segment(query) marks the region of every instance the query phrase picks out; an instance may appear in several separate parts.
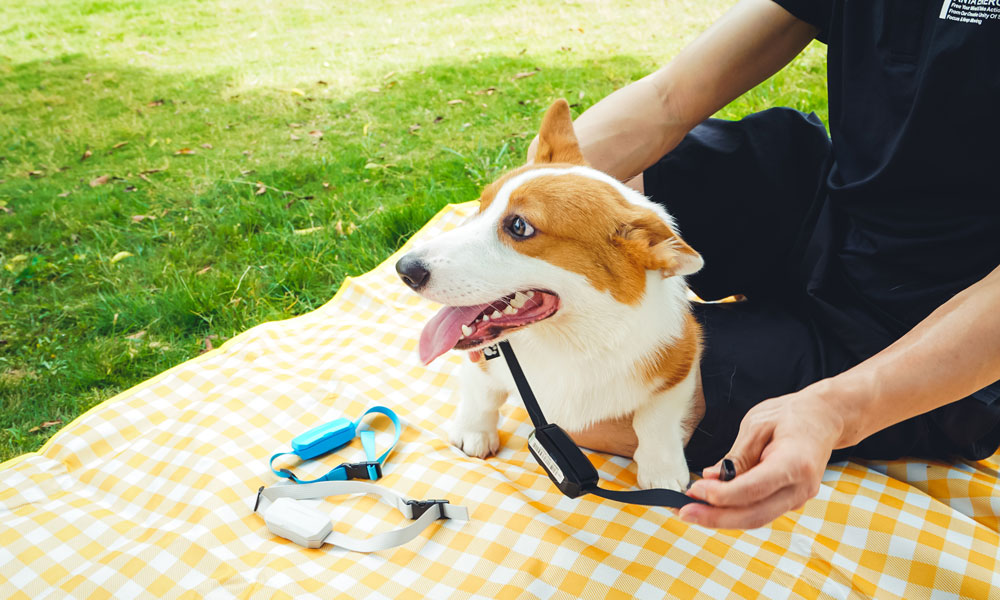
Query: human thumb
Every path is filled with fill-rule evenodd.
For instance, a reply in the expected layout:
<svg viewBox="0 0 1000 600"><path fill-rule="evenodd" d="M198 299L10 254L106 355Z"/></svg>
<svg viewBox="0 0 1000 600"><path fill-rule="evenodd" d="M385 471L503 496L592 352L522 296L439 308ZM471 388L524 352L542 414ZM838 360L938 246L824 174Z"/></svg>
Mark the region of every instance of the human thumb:
<svg viewBox="0 0 1000 600"><path fill-rule="evenodd" d="M763 452L772 437L773 427L769 424L751 421L745 417L731 449L724 458L715 464L703 470L703 479L718 479L724 481L728 481L734 478L737 474L745 472L758 463Z"/></svg>

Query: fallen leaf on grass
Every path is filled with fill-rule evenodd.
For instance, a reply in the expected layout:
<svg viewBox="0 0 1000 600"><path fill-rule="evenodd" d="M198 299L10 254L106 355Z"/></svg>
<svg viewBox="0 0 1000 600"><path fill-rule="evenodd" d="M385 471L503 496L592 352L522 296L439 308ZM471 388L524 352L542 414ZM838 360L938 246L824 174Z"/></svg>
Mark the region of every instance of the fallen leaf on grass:
<svg viewBox="0 0 1000 600"><path fill-rule="evenodd" d="M442 116L436 116L433 122L436 124L442 122L444 119L444 117Z"/></svg>
<svg viewBox="0 0 1000 600"><path fill-rule="evenodd" d="M209 143L203 143L201 146L202 148L207 149L213 149L213 145Z"/></svg>
<svg viewBox="0 0 1000 600"><path fill-rule="evenodd" d="M332 187L330 183L328 182L322 182L322 187L325 189L329 189Z"/></svg>
<svg viewBox="0 0 1000 600"><path fill-rule="evenodd" d="M127 145L128 143L127 141L123 141L118 143L117 143L112 146L112 150L120 149L121 148Z"/></svg>
<svg viewBox="0 0 1000 600"><path fill-rule="evenodd" d="M148 183L152 183L152 180L148 178L145 174L140 173L139 176L139 178L147 182Z"/></svg>
<svg viewBox="0 0 1000 600"><path fill-rule="evenodd" d="M124 259L135 256L133 254L127 251L120 251L113 256L110 260L110 264L114 264Z"/></svg>
<svg viewBox="0 0 1000 600"><path fill-rule="evenodd" d="M155 168L151 169L147 169L140 172L140 174L152 174L164 171L167 170L164 168Z"/></svg>
<svg viewBox="0 0 1000 600"><path fill-rule="evenodd" d="M218 336L213 334L208 336L204 338L204 350L201 352L203 353L211 351L214 349L212 342L213 339L218 339Z"/></svg>
<svg viewBox="0 0 1000 600"><path fill-rule="evenodd" d="M165 101L162 99L158 99L151 101L146 105L149 107L155 107L163 105Z"/></svg>
<svg viewBox="0 0 1000 600"><path fill-rule="evenodd" d="M534 71L522 72L516 74L511 78L514 80L530 77L536 75L540 70L540 68L536 68Z"/></svg>
<svg viewBox="0 0 1000 600"><path fill-rule="evenodd" d="M474 92L475 95L492 95L495 91L496 93L496 87L490 86L490 87Z"/></svg>
<svg viewBox="0 0 1000 600"><path fill-rule="evenodd" d="M300 89L296 88L291 88L283 90L293 95L301 96L305 96L305 92Z"/></svg>
<svg viewBox="0 0 1000 600"><path fill-rule="evenodd" d="M12 214L13 212L12 210L7 207L7 202L4 200L0 200L0 212L2 212L6 214Z"/></svg>
<svg viewBox="0 0 1000 600"><path fill-rule="evenodd" d="M92 151L88 149L83 153L83 154L80 159L81 162L87 159L92 156Z"/></svg>
<svg viewBox="0 0 1000 600"><path fill-rule="evenodd" d="M257 182L257 187L255 191L255 195L262 195L266 192L267 188L267 186L261 182Z"/></svg>
<svg viewBox="0 0 1000 600"><path fill-rule="evenodd" d="M212 269L212 265L209 265L205 267L196 272L196 275L202 275L206 273Z"/></svg>
<svg viewBox="0 0 1000 600"><path fill-rule="evenodd" d="M111 177L110 175L102 175L95 178L90 181L89 184L90 187L96 187L104 185L110 181Z"/></svg>
<svg viewBox="0 0 1000 600"><path fill-rule="evenodd" d="M302 126L300 123L292 122L287 125L291 128L301 128Z"/></svg>
<svg viewBox="0 0 1000 600"><path fill-rule="evenodd" d="M29 177L34 178L39 178L44 177L44 172L40 170L33 170L28 172Z"/></svg>
<svg viewBox="0 0 1000 600"><path fill-rule="evenodd" d="M133 215L131 218L134 223L139 223L147 219L154 220L158 217L151 215Z"/></svg>
<svg viewBox="0 0 1000 600"><path fill-rule="evenodd" d="M134 341L137 341L143 338L146 334L146 330L141 330L133 334L124 337L126 339Z"/></svg>
<svg viewBox="0 0 1000 600"><path fill-rule="evenodd" d="M327 81L319 80L317 82L317 85L326 86L328 85Z"/></svg>
<svg viewBox="0 0 1000 600"><path fill-rule="evenodd" d="M195 155L196 151L192 149L186 147L178 150L173 154L177 155Z"/></svg>
<svg viewBox="0 0 1000 600"><path fill-rule="evenodd" d="M52 421L46 421L42 423L38 426L36 426L28 430L29 433L35 433L40 431L44 429L50 428L62 424L62 420L54 420Z"/></svg>
<svg viewBox="0 0 1000 600"><path fill-rule="evenodd" d="M309 227L311 228L299 229L293 230L294 235L306 235L311 234L324 229L324 227L322 226Z"/></svg>
<svg viewBox="0 0 1000 600"><path fill-rule="evenodd" d="M414 134L421 129L421 128L420 124L414 124L409 127L409 133Z"/></svg>
<svg viewBox="0 0 1000 600"><path fill-rule="evenodd" d="M133 185L129 185L124 188L125 192L129 193L137 191L137 187Z"/></svg>
<svg viewBox="0 0 1000 600"><path fill-rule="evenodd" d="M301 137L294 134L290 134L290 139L294 141L297 141L301 139Z"/></svg>
<svg viewBox="0 0 1000 600"><path fill-rule="evenodd" d="M460 99L452 99L454 100L450 100L446 103L449 105L455 105L464 103L464 100Z"/></svg>
<svg viewBox="0 0 1000 600"><path fill-rule="evenodd" d="M322 139L324 135L322 131L318 130L312 130L307 134L313 137L318 139Z"/></svg>

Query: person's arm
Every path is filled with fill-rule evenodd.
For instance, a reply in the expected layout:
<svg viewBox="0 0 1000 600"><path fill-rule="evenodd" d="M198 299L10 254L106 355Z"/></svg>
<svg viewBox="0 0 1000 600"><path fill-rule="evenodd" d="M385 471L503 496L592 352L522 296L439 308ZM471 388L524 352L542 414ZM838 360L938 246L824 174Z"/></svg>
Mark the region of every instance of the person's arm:
<svg viewBox="0 0 1000 600"><path fill-rule="evenodd" d="M793 59L817 35L818 29L798 19L770 0L742 0L663 68L611 94L588 109L573 124L584 155L591 166L624 181L640 173L676 146L688 131L734 99L776 72ZM537 139L529 147L528 156L533 158Z"/></svg>
<svg viewBox="0 0 1000 600"><path fill-rule="evenodd" d="M705 479L694 483L688 493L713 505L686 505L678 514L686 521L719 528L751 528L764 525L787 511L797 509L816 494L831 451L852 446L888 426L960 399L1000 379L1000 265L992 273L943 304L916 327L880 353L844 373L816 383L796 393L769 400L754 407L742 421L738 437L728 457L736 463L738 476L730 482L719 481L719 464L704 471Z"/></svg>

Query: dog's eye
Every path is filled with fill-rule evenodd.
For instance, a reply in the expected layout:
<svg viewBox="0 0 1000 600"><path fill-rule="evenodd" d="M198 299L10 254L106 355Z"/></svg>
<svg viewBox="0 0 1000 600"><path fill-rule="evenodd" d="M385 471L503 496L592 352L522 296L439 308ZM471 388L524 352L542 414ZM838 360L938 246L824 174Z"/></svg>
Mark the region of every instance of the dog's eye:
<svg viewBox="0 0 1000 600"><path fill-rule="evenodd" d="M513 237L519 239L526 239L534 235L535 231L534 229L525 219L518 215L513 215L507 218L505 227L508 233Z"/></svg>

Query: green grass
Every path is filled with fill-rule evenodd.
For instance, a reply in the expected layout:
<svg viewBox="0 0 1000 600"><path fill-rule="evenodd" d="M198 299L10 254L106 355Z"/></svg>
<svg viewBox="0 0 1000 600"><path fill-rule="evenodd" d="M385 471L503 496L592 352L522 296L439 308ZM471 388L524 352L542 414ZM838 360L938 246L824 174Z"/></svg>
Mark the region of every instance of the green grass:
<svg viewBox="0 0 1000 600"><path fill-rule="evenodd" d="M521 162L546 106L555 98L568 97L577 114L603 96L663 64L733 2L717 0L615 3L585 1L315 2L159 0L153 1L9 0L0 5L0 460L38 448L54 431L91 406L205 350L258 323L303 314L330 299L344 277L372 269L445 204L475 199L482 184ZM824 51L814 45L790 68L727 107L720 115L731 119L777 104L826 114Z"/></svg>

